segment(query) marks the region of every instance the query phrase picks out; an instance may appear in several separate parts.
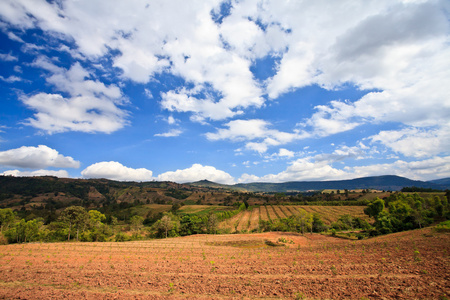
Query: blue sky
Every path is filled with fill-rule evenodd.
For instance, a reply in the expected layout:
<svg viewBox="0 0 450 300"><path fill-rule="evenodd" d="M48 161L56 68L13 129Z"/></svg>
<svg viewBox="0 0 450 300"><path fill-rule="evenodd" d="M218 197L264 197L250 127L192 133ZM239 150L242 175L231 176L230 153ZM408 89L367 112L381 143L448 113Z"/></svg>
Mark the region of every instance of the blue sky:
<svg viewBox="0 0 450 300"><path fill-rule="evenodd" d="M222 1L86 1L2 0L0 6L0 174L19 176L49 175L78 178L103 178L138 181L161 180L187 182L206 179L222 183L352 179L358 177L393 174L422 180L450 177L450 5L448 1Z"/></svg>

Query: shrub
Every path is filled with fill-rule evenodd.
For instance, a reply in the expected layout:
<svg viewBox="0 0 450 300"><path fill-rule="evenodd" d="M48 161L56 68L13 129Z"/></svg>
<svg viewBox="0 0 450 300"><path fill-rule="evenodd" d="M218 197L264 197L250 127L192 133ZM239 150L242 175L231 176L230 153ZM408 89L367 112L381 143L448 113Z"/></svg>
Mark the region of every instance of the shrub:
<svg viewBox="0 0 450 300"><path fill-rule="evenodd" d="M116 242L120 242L129 241L130 239L130 237L121 232L120 232L116 234L115 239Z"/></svg>
<svg viewBox="0 0 450 300"><path fill-rule="evenodd" d="M8 244L8 243L7 239L3 236L4 235L0 233L0 245L4 245Z"/></svg>
<svg viewBox="0 0 450 300"><path fill-rule="evenodd" d="M448 220L446 221L441 223L437 225L434 229L436 232L450 232L450 220Z"/></svg>

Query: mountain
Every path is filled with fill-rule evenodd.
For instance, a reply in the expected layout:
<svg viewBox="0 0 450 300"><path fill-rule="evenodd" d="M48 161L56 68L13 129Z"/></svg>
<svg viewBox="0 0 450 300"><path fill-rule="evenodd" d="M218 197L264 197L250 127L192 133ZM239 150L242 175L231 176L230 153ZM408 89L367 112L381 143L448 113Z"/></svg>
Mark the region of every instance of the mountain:
<svg viewBox="0 0 450 300"><path fill-rule="evenodd" d="M230 186L223 184L213 182L205 179L206 180L202 180L195 182L185 184L188 185L197 187L214 188L222 188L229 189Z"/></svg>
<svg viewBox="0 0 450 300"><path fill-rule="evenodd" d="M428 181L429 182L434 184L447 186L447 190L450 186L450 178L442 178L444 179L440 179Z"/></svg>
<svg viewBox="0 0 450 300"><path fill-rule="evenodd" d="M404 187L412 187L429 188L443 190L450 188L450 182L445 179L429 182L414 180L398 176L390 175L383 176L378 176L366 177L348 180L326 181L300 181L280 183L268 183L260 182L230 185L223 185L207 181L203 181L192 183L190 185L214 188L220 188L253 192L287 192L332 189L347 190L362 189L371 189L396 191L400 190Z"/></svg>

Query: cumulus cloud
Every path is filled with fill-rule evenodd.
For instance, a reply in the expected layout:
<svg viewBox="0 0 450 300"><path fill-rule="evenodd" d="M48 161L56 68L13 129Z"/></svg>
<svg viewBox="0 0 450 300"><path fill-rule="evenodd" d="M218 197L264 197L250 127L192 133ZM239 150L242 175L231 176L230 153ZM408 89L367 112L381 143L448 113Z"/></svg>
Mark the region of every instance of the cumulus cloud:
<svg viewBox="0 0 450 300"><path fill-rule="evenodd" d="M399 124L399 130L384 130L367 137L373 144L382 145L399 154L417 159L446 154L449 148L449 128L447 119L450 114L450 77L448 4L445 0L427 1L340 1L323 3L319 1L233 1L229 12L219 17L222 1L163 1L115 3L111 5L85 0L60 3L41 0L5 0L0 2L0 15L5 27L19 29L7 35L14 40L23 42L20 35L28 29L41 29L48 37L65 41L70 47L63 49L75 59L95 63L106 59L111 65L105 75L142 84L150 82L160 74L169 74L182 82L181 86L167 86L157 97L163 109L175 113L189 113L192 121L203 123L239 118L224 124L214 132L207 133L206 138L211 141L225 140L244 143L243 149L264 153L271 147L278 147L300 139L325 137L368 125ZM23 97L22 102L37 113L26 123L49 133L68 131L100 132L111 133L127 125L127 112L120 108L124 101L119 86L104 84L90 71L75 63L68 69L57 66L48 59L40 57L31 65L48 71L47 83L62 93L40 93ZM241 120L246 112L263 107L266 101L311 84L328 90L345 89L347 85L371 92L356 100L325 99L311 114L298 122L292 132L279 131L266 120ZM348 149L346 153L333 153L301 160L295 165L307 168L314 164L322 171L311 175L315 178L339 176L341 171L330 166L331 156L361 158L360 152ZM257 79L251 70L257 60L266 57L277 57L275 66L266 81ZM26 43L21 50L30 53L49 48ZM2 53L1 60L15 62L15 56ZM158 136L174 136L180 132L172 130ZM1 80L13 82L19 78L11 76ZM291 171L306 178L292 166Z"/></svg>
<svg viewBox="0 0 450 300"><path fill-rule="evenodd" d="M135 169L124 166L120 162L111 161L107 162L105 161L93 164L84 169L81 173L84 178L103 178L112 180L123 181L149 181L154 179L152 176L152 171L142 168Z"/></svg>
<svg viewBox="0 0 450 300"><path fill-rule="evenodd" d="M374 142L378 142L393 150L394 152L402 154L406 156L420 158L449 153L450 145L450 126L444 126L432 129L427 129L412 127L399 130L390 130L382 131L375 135L369 138Z"/></svg>
<svg viewBox="0 0 450 300"><path fill-rule="evenodd" d="M291 142L301 137L296 133L282 132L274 129L270 129L271 124L265 120L257 119L253 119L251 120L233 120L224 125L229 128L220 128L214 133L207 133L206 135L207 139L212 141L219 140L230 140L234 142L239 142L243 141L246 142L245 148L262 153L267 151L268 147L282 145Z"/></svg>
<svg viewBox="0 0 450 300"><path fill-rule="evenodd" d="M49 167L64 168L79 168L80 162L75 160L69 156L64 156L56 150L44 145L40 145L36 147L25 146L0 152L0 165L21 168L45 168Z"/></svg>
<svg viewBox="0 0 450 300"><path fill-rule="evenodd" d="M356 177L370 176L391 174L405 177L418 180L429 180L450 177L450 156L445 156L443 157L436 157L428 159L407 162L403 160L398 160L392 163L375 164L364 166L346 167L346 171Z"/></svg>
<svg viewBox="0 0 450 300"><path fill-rule="evenodd" d="M68 131L96 132L111 133L124 127L128 122L126 119L128 113L119 107L124 101L120 89L114 84L107 86L103 83L97 80L88 79L92 74L82 67L80 63L76 63L67 70L54 65L47 57L39 57L34 61L33 65L44 69L52 74L45 80L49 83L55 86L59 91L67 93L71 96L67 98L60 94L39 93L31 96L22 96L23 103L36 112L33 118L30 118L24 123L45 131L49 134Z"/></svg>
<svg viewBox="0 0 450 300"><path fill-rule="evenodd" d="M325 6L321 2L309 3L286 1L250 1L233 3L229 13L218 19L221 1L177 2L175 10L172 2L154 1L147 4L135 2L104 7L102 3L93 4L88 1L67 2L62 6L44 1L2 1L0 10L4 21L21 29L38 27L52 35L74 39L77 52L92 60L109 55L112 49L118 52L111 57L113 65L122 71L121 76L139 83L147 83L157 74L167 72L180 77L193 86L195 92L175 89L163 93L161 105L166 110L192 113L194 121L220 120L236 116L251 107L260 107L265 103L264 93L273 98L297 88L314 84L330 89L335 89L348 82L364 89L383 90L378 97L392 99L392 108L385 104L381 98L372 103L366 98L351 106L350 114L338 117L343 110L336 101L325 107L317 107L318 112L305 122L315 132L324 135L352 129L362 122L350 119L361 114L383 121L401 115L413 120L417 111L431 119L430 112L439 113L430 102L419 101L427 110L405 111L401 109L410 107L410 95L422 90L421 82L431 79L437 83L428 90L434 91L432 103L448 96L449 61L446 57L448 28L445 1L405 2L392 1L329 3ZM255 60L270 55L281 57L274 73L266 82L256 81L250 69ZM424 99L421 94L414 99ZM136 11L146 12L139 15Z"/></svg>
<svg viewBox="0 0 450 300"><path fill-rule="evenodd" d="M204 166L200 164L194 164L189 168L179 170L166 172L161 174L157 176L157 180L162 181L172 181L182 183L199 181L200 180L208 180L219 183L228 184L234 184L234 178L229 174L223 171L219 170L214 167L210 166Z"/></svg>
<svg viewBox="0 0 450 300"><path fill-rule="evenodd" d="M29 97L23 97L22 101L26 105L37 112L34 117L26 120L26 124L45 131L50 134L55 133L68 131L97 132L110 133L120 129L126 124L125 117L126 113L120 109L109 100L97 98L80 96L81 97L66 98L58 94L40 93Z"/></svg>
<svg viewBox="0 0 450 300"><path fill-rule="evenodd" d="M27 171L11 170L4 171L1 175L6 176L23 177L44 176L55 176L61 178L68 178L69 176L68 172L64 170L46 170L42 169L44 170Z"/></svg>
<svg viewBox="0 0 450 300"><path fill-rule="evenodd" d="M417 180L429 180L450 177L450 156L440 157L436 157L428 159L408 162L403 160L398 160L388 163L338 167L332 165L341 159L336 158L327 160L322 158L331 155L318 155L298 159L290 163L286 170L276 174L268 174L263 176L259 176L248 174L243 174L238 180L238 182L273 182L331 180L342 180L369 176L396 175Z"/></svg>
<svg viewBox="0 0 450 300"><path fill-rule="evenodd" d="M206 2L202 1L189 3L182 1L176 3L164 1L154 1L149 4L136 2L124 4L116 3L105 8L101 3L94 4L88 1L68 2L61 6L43 1L21 1L2 1L1 12L4 19L11 24L22 29L38 27L51 34L59 34L75 42L79 53L92 60L109 54L111 49L120 53L112 57L113 66L121 70L121 77L140 83L147 83L157 74L168 71L194 85L198 91L205 93L211 90L220 95L219 101L206 101L197 95L190 95L201 102L187 110L197 115L206 118L222 119L234 115L242 107L261 106L265 100L261 97L263 91L250 72L251 60L223 46L224 39L233 37L232 32L236 30L224 25L223 35L220 28L211 17L211 12L221 5L219 1ZM184 111L187 107L174 99L174 95L180 93L175 90L163 97L163 107L169 107L175 111ZM241 23L246 21L248 27L255 28L254 22L242 18ZM218 115L221 109L229 110L228 114ZM245 47L254 47L253 42ZM249 29L248 35L254 35ZM136 15L136 11L144 12ZM256 35L253 40L259 40Z"/></svg>

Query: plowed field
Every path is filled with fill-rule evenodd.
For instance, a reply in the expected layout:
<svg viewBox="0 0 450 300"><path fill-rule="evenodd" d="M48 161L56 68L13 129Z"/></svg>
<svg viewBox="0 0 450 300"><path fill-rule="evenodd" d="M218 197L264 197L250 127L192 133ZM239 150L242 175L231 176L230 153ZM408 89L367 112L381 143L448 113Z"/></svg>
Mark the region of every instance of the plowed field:
<svg viewBox="0 0 450 300"><path fill-rule="evenodd" d="M368 216L364 214L364 206L298 206L266 205L268 206L253 207L251 211L243 211L229 219L222 222L219 226L222 229L229 229L231 232L247 230L249 232L259 227L259 220L271 220L273 221L279 218L285 218L290 216L299 214L300 211L305 211L308 213L317 213L327 226L338 220L340 216L348 214L354 217L357 217L371 221Z"/></svg>
<svg viewBox="0 0 450 300"><path fill-rule="evenodd" d="M76 243L20 244L0 246L0 299L223 299L363 299L437 299L450 296L450 233L434 233L430 228L359 241L344 240L315 234L302 236L288 233L276 233L229 235L203 235L136 242L112 243ZM281 237L285 241L284 246L275 246Z"/></svg>

